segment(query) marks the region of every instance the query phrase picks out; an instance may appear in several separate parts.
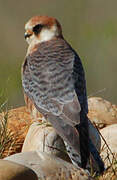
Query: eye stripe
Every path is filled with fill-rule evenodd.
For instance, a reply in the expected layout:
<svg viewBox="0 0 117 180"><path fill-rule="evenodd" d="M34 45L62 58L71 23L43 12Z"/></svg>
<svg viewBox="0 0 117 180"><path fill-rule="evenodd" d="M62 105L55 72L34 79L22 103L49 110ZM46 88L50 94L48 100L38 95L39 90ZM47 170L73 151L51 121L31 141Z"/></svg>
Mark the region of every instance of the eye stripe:
<svg viewBox="0 0 117 180"><path fill-rule="evenodd" d="M45 25L39 24L33 27L33 32L37 35L41 30L44 26Z"/></svg>

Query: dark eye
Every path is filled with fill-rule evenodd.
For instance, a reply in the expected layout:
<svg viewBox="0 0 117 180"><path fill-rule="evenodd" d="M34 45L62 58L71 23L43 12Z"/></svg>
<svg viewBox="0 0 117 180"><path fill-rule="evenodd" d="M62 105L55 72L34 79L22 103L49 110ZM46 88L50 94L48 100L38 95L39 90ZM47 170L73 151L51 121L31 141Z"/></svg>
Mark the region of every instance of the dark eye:
<svg viewBox="0 0 117 180"><path fill-rule="evenodd" d="M40 32L44 25L39 24L34 27L33 26L33 31L37 36L39 32Z"/></svg>

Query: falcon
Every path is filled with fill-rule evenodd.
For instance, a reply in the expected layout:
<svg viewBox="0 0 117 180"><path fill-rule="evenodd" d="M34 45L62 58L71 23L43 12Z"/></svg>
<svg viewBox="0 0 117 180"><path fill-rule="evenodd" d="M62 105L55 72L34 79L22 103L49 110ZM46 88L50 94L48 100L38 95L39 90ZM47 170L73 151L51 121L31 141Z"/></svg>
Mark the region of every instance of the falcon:
<svg viewBox="0 0 117 180"><path fill-rule="evenodd" d="M62 33L62 29L60 24L55 18L46 16L35 16L28 21L25 26L25 38L29 45L25 59L22 69L22 82L25 98L28 99L27 103L29 102L33 104L40 113L42 113L46 120L50 122L57 132L63 139L65 143L67 151L72 161L75 165L79 166L79 152L81 156L81 167L86 169L87 162L91 153L99 166L100 172L103 172L104 168L103 163L95 147L89 138L88 125L88 120L87 116L88 110L85 75L83 67L80 59L78 55L75 51L70 45L64 38ZM80 143L80 153L79 150L79 145Z"/></svg>

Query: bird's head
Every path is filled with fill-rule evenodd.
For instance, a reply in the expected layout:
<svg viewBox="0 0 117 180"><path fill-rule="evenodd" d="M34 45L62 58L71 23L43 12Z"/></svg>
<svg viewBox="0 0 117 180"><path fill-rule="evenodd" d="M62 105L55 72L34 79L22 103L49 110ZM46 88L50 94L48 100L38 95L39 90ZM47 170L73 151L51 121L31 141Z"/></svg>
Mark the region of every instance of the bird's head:
<svg viewBox="0 0 117 180"><path fill-rule="evenodd" d="M26 32L25 33L25 38L28 43L28 44L35 43L40 43L42 42L51 40L51 39L60 37L63 38L62 33L61 25L60 24L55 18L46 16L35 16L33 17L26 23L25 28Z"/></svg>

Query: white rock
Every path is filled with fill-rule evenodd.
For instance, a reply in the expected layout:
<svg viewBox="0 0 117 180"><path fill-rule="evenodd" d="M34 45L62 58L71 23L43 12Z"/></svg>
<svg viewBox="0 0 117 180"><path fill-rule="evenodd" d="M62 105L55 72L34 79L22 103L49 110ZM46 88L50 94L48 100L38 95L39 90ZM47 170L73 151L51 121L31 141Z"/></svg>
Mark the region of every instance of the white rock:
<svg viewBox="0 0 117 180"><path fill-rule="evenodd" d="M50 154L53 154L65 160L70 161L70 160L66 152L64 143L62 139L56 132L52 126L47 126L47 123L40 125L39 124L37 121L30 126L28 133L26 137L22 148L22 152L31 151L33 151L37 150L42 152L46 152Z"/></svg>
<svg viewBox="0 0 117 180"><path fill-rule="evenodd" d="M41 179L48 180L69 180L79 180L77 179L84 180L88 180L92 179L83 169L74 167L72 164L65 161L52 155L48 154L44 152L34 151L33 152L29 151L31 152L26 152L13 155L10 156L4 159L11 161L16 162L32 169L37 175L39 180L43 180Z"/></svg>
<svg viewBox="0 0 117 180"><path fill-rule="evenodd" d="M30 180L36 180L38 179L36 173L32 170L31 169L20 164L15 163L17 162L13 162L6 160L0 160L0 180L27 180L25 179Z"/></svg>
<svg viewBox="0 0 117 180"><path fill-rule="evenodd" d="M117 107L116 105L112 105L109 101L102 99L104 98L96 97L92 97L88 99L88 103L89 111L88 116L91 121L91 122L96 123L96 124L99 128L103 128L105 126L117 123Z"/></svg>
<svg viewBox="0 0 117 180"><path fill-rule="evenodd" d="M70 162L70 160L65 150L65 146L62 139L57 134L55 130L51 126L47 126L47 124L44 124L40 125L36 122L30 126L30 127L27 135L23 145L22 152L31 151L33 151L37 150L42 152L46 152L50 154L53 154L65 160ZM92 141L96 147L99 152L100 150L101 144L101 140L98 131L94 127L90 121L89 122L89 131L90 137ZM94 160L93 162L93 166L96 170L97 168L97 166ZM79 163L81 163L80 157L80 153L79 156ZM80 151L80 144L79 146L79 153ZM89 168L89 165L88 166Z"/></svg>
<svg viewBox="0 0 117 180"><path fill-rule="evenodd" d="M101 155L105 163L106 167L110 166L110 160L112 164L113 157L114 158L116 158L117 156L117 124L112 124L114 125L111 125L107 127L104 128L100 131L103 137L108 145L110 149L110 150L108 148L103 140L102 138L101 140ZM112 154L113 152L114 156ZM111 150L111 152L109 151Z"/></svg>

